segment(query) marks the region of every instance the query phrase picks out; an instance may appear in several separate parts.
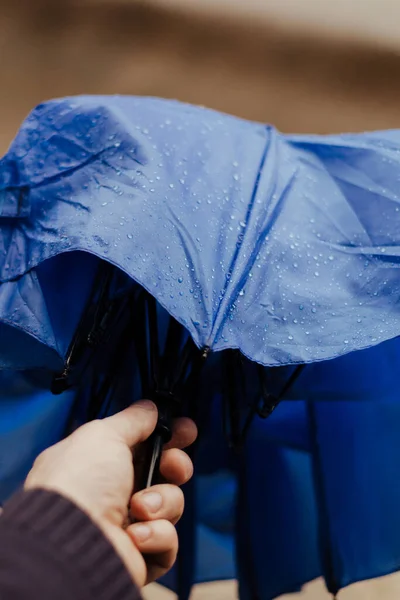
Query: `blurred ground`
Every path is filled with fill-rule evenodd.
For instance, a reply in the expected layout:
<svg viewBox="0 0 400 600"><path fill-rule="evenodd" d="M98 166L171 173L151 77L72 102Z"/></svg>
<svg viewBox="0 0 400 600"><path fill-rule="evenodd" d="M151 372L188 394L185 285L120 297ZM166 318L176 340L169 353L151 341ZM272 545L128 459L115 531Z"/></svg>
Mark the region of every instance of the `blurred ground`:
<svg viewBox="0 0 400 600"><path fill-rule="evenodd" d="M378 580L358 584L342 591L338 596L338 600L397 600L400 596L400 574L389 576ZM218 582L211 584L205 584L197 586L193 593L191 600L236 600L237 596L236 586L235 582L230 581L228 582ZM298 594L283 596L277 600L332 600L332 597L327 593L323 584L321 581L316 581L305 587L302 593ZM145 600L175 600L176 596L157 585L152 585L147 588L145 594Z"/></svg>
<svg viewBox="0 0 400 600"><path fill-rule="evenodd" d="M251 119L272 123L283 131L324 133L400 127L400 45L360 41L328 36L326 27L318 33L318 28L295 30L283 21L234 20L232 15L212 18L205 11L196 18L182 12L152 7L150 0L119 0L0 0L0 151L5 151L21 121L34 105L52 97L86 93L156 95L204 105ZM346 590L340 596L340 600L393 600L400 598L400 577L396 576ZM201 585L194 591L194 600L232 600L236 597L234 582ZM292 600L325 600L329 597L318 581ZM170 600L174 596L158 587L149 587L145 597L149 600ZM353 12L365 10L365 2L352 0ZM346 0L347 11L352 1ZM302 2L296 0L297 10Z"/></svg>

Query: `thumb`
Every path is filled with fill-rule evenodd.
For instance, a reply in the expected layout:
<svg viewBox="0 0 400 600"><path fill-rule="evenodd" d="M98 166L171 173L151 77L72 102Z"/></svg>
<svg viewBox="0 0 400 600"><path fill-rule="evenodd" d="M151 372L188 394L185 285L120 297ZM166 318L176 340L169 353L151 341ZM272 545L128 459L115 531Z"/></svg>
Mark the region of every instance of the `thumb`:
<svg viewBox="0 0 400 600"><path fill-rule="evenodd" d="M148 400L141 400L128 408L114 415L103 420L104 424L111 429L130 447L132 447L148 438L154 430L157 422L157 409L154 403Z"/></svg>

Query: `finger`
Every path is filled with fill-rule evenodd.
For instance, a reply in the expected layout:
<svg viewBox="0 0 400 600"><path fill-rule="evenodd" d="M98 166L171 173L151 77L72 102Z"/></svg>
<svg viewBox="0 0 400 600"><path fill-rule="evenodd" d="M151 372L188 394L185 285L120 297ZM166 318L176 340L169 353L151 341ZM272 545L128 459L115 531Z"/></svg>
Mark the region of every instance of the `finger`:
<svg viewBox="0 0 400 600"><path fill-rule="evenodd" d="M172 448L178 448L182 449L185 448L193 443L197 437L197 427L192 419L183 417L174 420L172 430L172 438L170 442L165 445L165 449Z"/></svg>
<svg viewBox="0 0 400 600"><path fill-rule="evenodd" d="M193 463L187 454L183 451L173 447L172 449L166 450L162 453L160 464L160 472L164 480L177 486L180 486L187 482L193 475Z"/></svg>
<svg viewBox="0 0 400 600"><path fill-rule="evenodd" d="M147 579L147 583L151 582L165 574L173 565L176 559L178 548L178 536L175 528L169 521L163 520L157 520L158 521L140 523L134 524L128 527L126 531L140 552L145 555L148 570Z"/></svg>
<svg viewBox="0 0 400 600"><path fill-rule="evenodd" d="M182 491L176 485L166 484L159 484L137 493L132 496L130 506L132 519L140 521L152 521L161 519L170 521L174 526L181 517L184 509L184 497Z"/></svg>
<svg viewBox="0 0 400 600"><path fill-rule="evenodd" d="M128 408L114 415L103 420L103 423L112 429L125 443L131 447L147 439L151 434L155 428L157 421L157 409L153 402L146 400L141 400Z"/></svg>

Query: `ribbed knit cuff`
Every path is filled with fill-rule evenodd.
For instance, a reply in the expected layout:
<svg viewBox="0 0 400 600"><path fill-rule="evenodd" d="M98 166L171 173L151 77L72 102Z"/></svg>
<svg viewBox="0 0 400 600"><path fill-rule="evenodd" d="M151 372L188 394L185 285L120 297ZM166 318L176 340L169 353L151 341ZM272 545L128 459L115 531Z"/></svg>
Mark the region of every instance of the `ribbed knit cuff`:
<svg viewBox="0 0 400 600"><path fill-rule="evenodd" d="M26 534L30 533L53 548L57 556L68 562L69 568L73 567L85 583L92 596L98 600L140 600L140 595L123 563L108 540L86 514L65 498L56 493L45 490L18 491L5 506L2 518Z"/></svg>

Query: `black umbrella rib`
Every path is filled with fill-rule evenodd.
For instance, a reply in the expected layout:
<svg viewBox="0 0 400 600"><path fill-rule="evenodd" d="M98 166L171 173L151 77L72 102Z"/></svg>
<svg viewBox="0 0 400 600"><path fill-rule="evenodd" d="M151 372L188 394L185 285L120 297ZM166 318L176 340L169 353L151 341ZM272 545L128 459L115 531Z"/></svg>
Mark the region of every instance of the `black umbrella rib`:
<svg viewBox="0 0 400 600"><path fill-rule="evenodd" d="M104 309L112 277L113 268L111 265L102 262L98 267L93 286L84 310L77 327L66 354L65 364L63 372L54 376L51 388L54 394L59 394L69 388L69 377L72 369L84 358L85 352L89 346L94 344L95 339L97 339L96 330L101 322L101 309Z"/></svg>
<svg viewBox="0 0 400 600"><path fill-rule="evenodd" d="M244 442L256 414L262 418L266 418L271 415L279 403L283 400L285 396L304 370L305 365L302 364L297 366L282 388L278 395L274 395L269 392L266 380L266 367L259 365L259 372L261 391L263 402L261 406L260 405L259 397L257 397L246 418L241 435L241 445Z"/></svg>

